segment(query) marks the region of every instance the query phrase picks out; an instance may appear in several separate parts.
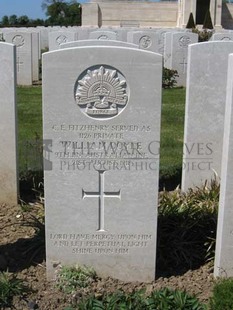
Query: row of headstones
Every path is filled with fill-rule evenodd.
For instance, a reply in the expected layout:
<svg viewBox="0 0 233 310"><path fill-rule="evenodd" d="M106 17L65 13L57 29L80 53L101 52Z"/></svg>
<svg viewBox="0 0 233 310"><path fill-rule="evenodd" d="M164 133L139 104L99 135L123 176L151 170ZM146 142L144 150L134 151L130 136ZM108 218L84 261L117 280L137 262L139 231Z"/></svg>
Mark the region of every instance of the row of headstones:
<svg viewBox="0 0 233 310"><path fill-rule="evenodd" d="M164 57L164 66L170 69L178 70L177 86L185 86L186 76L187 54L187 48L189 44L196 43L198 42L198 35L182 29L163 29L157 30L153 29L145 30L119 29L114 31L108 30L94 30L86 28L85 31L86 33L82 35L82 39L91 40L99 40L104 41L109 40L109 42L116 41L127 42L136 45L138 48L160 54ZM77 39L78 37L77 33L51 32L49 35L49 50L55 50L59 48L63 48L79 46L81 41Z"/></svg>
<svg viewBox="0 0 233 310"><path fill-rule="evenodd" d="M47 49L49 45L48 40L49 32L63 30L67 32L70 28L73 32L80 27L34 27L26 28L23 27L19 28L1 28L0 33L1 40L16 45L17 61L17 85L31 85L35 82L39 81L40 77L40 67L41 51Z"/></svg>
<svg viewBox="0 0 233 310"><path fill-rule="evenodd" d="M130 47L122 41L116 48L99 41L99 45L64 49L43 55L43 80L44 142L49 150L45 162L50 163L44 170L45 184L47 260L48 273L51 277L58 263L67 264L78 263L93 266L101 275L114 277L128 281L152 281L155 274L157 215L155 203L158 198L159 145L160 137L162 55ZM233 42L209 42L190 45L188 49L188 76L187 81L182 189L200 185L206 180L210 181L214 176L215 170L221 178L221 187L215 267L215 275L233 275L231 234L233 225L231 216L232 168L232 134L233 68L233 48ZM2 179L0 191L0 201L6 203L17 203L17 193L15 97L16 49L12 44L1 43L0 57L2 61L1 106L1 145L0 168Z"/></svg>
<svg viewBox="0 0 233 310"><path fill-rule="evenodd" d="M164 56L164 67L178 71L177 86L185 86L187 61L187 46L197 42L198 38L196 34L188 33L182 29L144 29L120 28L113 29L111 28L99 29L93 28L71 27L66 28L56 27L40 27L36 28L21 28L17 29L16 33L12 32L12 28L3 28L2 31L5 41L11 43L16 44L17 48L17 82L21 85L30 85L35 81L39 81L39 61L41 52L41 48L45 48L47 43L50 51L57 49L64 43L73 41L89 39L104 40L118 40L133 43L139 46L139 48L159 53ZM216 33L212 36L214 40L231 40L233 36L231 31L221 33Z"/></svg>
<svg viewBox="0 0 233 310"><path fill-rule="evenodd" d="M163 66L169 69L177 70L178 74L176 86L186 86L187 58L187 49L188 45L198 42L198 35L186 30L177 28L165 29L134 29L130 28L102 29L75 27L64 28L54 27L29 29L20 28L13 32L11 28L2 28L3 38L6 42L15 44L17 47L17 83L20 85L32 85L32 83L39 80L39 62L41 55L41 49L46 44L45 35L46 32L50 52L64 46L69 42L84 40L104 40L128 42L136 45L141 49L159 53L164 57ZM212 40L233 40L233 32L229 31L222 33L217 33L213 34Z"/></svg>

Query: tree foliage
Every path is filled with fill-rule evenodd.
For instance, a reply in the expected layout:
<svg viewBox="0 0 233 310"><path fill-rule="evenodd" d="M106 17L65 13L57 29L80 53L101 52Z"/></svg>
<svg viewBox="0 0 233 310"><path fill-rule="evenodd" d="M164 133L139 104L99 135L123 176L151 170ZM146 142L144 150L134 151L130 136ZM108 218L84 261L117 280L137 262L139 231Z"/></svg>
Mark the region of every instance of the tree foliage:
<svg viewBox="0 0 233 310"><path fill-rule="evenodd" d="M213 25L209 9L206 13L205 18L203 24L203 29L212 29L214 28Z"/></svg>
<svg viewBox="0 0 233 310"><path fill-rule="evenodd" d="M48 16L48 23L51 25L62 25L66 26L81 25L81 5L75 0L71 0L70 2L66 2L63 0L44 0L42 4L42 8L46 11L46 15Z"/></svg>
<svg viewBox="0 0 233 310"><path fill-rule="evenodd" d="M47 26L52 26L56 25L61 26L77 26L81 25L81 5L75 0L69 0L69 2L62 0L44 0L42 3L42 9L45 10L46 16L49 17L45 20L41 19L29 19L29 17L25 15L19 16L15 15L7 16L6 15L2 17L2 20L0 20L0 27L24 27Z"/></svg>
<svg viewBox="0 0 233 310"><path fill-rule="evenodd" d="M192 29L196 27L195 25L194 18L192 12L191 12L189 16L189 17L186 27L188 29Z"/></svg>
<svg viewBox="0 0 233 310"><path fill-rule="evenodd" d="M46 25L46 21L45 21L42 19L34 19L36 20L31 19L26 15L19 16L15 15L8 16L4 15L0 21L0 27L31 27L42 26Z"/></svg>

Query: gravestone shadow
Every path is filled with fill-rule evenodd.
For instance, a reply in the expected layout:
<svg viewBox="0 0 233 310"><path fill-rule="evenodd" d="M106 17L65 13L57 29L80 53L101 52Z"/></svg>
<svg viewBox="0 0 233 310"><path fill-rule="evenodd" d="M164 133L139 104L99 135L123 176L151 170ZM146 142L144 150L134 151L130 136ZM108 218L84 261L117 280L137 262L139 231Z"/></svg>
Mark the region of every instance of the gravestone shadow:
<svg viewBox="0 0 233 310"><path fill-rule="evenodd" d="M0 246L0 270L2 271L15 272L19 272L32 266L37 265L41 263L45 260L45 243L43 240L39 240L37 234L31 238L20 238L15 242L6 244Z"/></svg>

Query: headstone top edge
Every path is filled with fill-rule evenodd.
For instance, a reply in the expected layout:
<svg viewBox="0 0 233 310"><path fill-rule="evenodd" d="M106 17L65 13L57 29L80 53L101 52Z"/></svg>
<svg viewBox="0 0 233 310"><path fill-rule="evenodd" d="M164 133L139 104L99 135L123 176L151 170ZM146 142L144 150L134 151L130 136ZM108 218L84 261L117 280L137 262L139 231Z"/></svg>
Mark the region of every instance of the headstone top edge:
<svg viewBox="0 0 233 310"><path fill-rule="evenodd" d="M193 43L188 46L195 46L193 45L200 46L201 49L201 46L206 45L222 44L227 44L229 45L233 43L233 41L221 41L215 40L217 41L209 41L203 42Z"/></svg>
<svg viewBox="0 0 233 310"><path fill-rule="evenodd" d="M124 51L123 50L135 51L133 52L155 55L159 56L159 58L162 58L163 56L161 54L150 51L137 48L129 46L118 46L96 45L92 45L94 46L88 45L90 46L85 46L69 47L61 49L45 52L42 56L43 58L53 54L63 53L67 52L71 50L75 50L92 49L90 50L99 49L103 49L116 50L116 49Z"/></svg>
<svg viewBox="0 0 233 310"><path fill-rule="evenodd" d="M8 46L14 48L16 47L14 44L6 42L0 42L0 45L4 46Z"/></svg>
<svg viewBox="0 0 233 310"><path fill-rule="evenodd" d="M115 44L118 43L120 47L121 42L123 42L123 43L128 45L124 47L130 46L129 47L137 46L137 45L133 43L120 41L116 40L103 40L99 41L98 39L87 39L85 40L75 41L65 42L67 43L63 43L60 45L64 46L72 44L75 44L77 42L81 42L85 44L86 42L86 44L90 43L91 44L93 42L99 42L101 43L100 46L104 46L103 42L104 43L108 43L107 46L111 46L108 44L112 42ZM88 46L87 44L85 47ZM88 45L91 46L93 45ZM78 45L77 47L79 47ZM115 45L114 46L115 48Z"/></svg>

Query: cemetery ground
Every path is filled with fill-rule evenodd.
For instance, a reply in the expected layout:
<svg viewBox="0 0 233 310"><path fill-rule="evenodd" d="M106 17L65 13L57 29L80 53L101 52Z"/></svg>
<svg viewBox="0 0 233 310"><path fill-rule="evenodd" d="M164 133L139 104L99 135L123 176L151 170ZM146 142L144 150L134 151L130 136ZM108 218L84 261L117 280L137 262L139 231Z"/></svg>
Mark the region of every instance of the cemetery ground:
<svg viewBox="0 0 233 310"><path fill-rule="evenodd" d="M95 276L89 278L86 287L78 287L74 291L72 285L79 280L71 281L69 272L65 273L66 283L58 278L56 282L46 282L45 252L44 247L44 216L43 183L42 174L38 172L41 162L42 117L41 98L41 86L19 87L17 95L18 105L20 172L20 202L19 206L11 207L5 205L0 209L1 229L0 260L1 270L10 272L10 276L22 280L28 291L16 284L14 289L14 280L10 286L12 290L13 300L9 297L5 304L0 298L0 309L9 304L8 309L64 309L72 305L73 309L77 309L77 303L88 296L93 296L99 300L107 293L112 293L119 290L129 293L143 289L145 295L150 295L152 291L167 287L184 291L191 295L195 294L202 303L208 304L214 284L213 273L213 263L219 192L218 183L213 181L209 186L189 191L186 195L180 193L179 189L174 190L176 186L180 184L182 153L185 89L181 88L163 91L161 148L160 181L160 196L158 226L157 276L155 281L150 283L125 283L110 278L102 279ZM164 186L166 191L161 192Z"/></svg>

